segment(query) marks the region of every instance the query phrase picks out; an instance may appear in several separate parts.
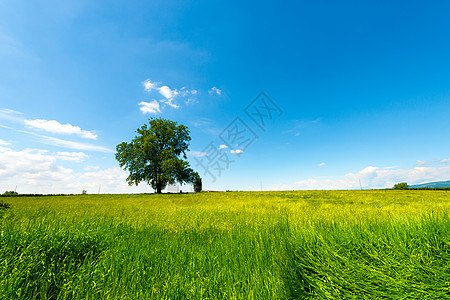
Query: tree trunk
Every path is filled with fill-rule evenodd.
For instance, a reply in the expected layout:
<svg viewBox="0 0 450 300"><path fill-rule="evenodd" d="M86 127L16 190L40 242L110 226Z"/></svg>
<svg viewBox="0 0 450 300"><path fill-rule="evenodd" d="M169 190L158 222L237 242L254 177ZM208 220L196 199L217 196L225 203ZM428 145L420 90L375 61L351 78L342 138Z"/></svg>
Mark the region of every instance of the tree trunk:
<svg viewBox="0 0 450 300"><path fill-rule="evenodd" d="M162 190L160 185L157 186L157 191L156 192L157 194L161 194Z"/></svg>

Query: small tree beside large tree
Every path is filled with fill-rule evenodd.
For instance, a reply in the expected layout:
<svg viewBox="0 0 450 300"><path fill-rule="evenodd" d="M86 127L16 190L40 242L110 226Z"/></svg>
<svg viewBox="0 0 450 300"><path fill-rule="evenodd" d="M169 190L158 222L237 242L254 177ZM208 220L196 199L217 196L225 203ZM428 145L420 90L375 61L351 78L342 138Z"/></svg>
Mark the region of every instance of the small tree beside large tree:
<svg viewBox="0 0 450 300"><path fill-rule="evenodd" d="M393 189L400 190L404 190L408 189L408 184L405 182L400 182L402 183L398 183L394 185Z"/></svg>
<svg viewBox="0 0 450 300"><path fill-rule="evenodd" d="M136 130L137 136L129 143L124 142L116 146L116 157L121 168L129 171L129 175L127 181L129 185L137 185L142 181L147 183L152 186L156 193L160 193L165 189L168 184L181 183L192 183L196 192L201 191L201 179L198 173L193 171L189 166L186 153L189 151L190 133L187 127L176 122L160 118L156 119L152 118L149 123ZM200 190L198 190L198 185L200 179Z"/></svg>

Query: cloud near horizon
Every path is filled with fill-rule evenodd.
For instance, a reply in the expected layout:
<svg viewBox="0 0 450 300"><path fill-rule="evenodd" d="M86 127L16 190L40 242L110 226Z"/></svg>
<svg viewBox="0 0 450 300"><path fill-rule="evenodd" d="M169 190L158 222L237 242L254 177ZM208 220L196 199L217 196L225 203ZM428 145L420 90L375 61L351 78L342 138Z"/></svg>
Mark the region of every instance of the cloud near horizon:
<svg viewBox="0 0 450 300"><path fill-rule="evenodd" d="M374 188L391 188L395 184L401 182L406 182L410 185L436 181L448 180L450 177L450 166L426 167L422 166L418 166L412 169L402 169L382 168L370 166L356 173L349 173L338 178L311 178L299 181L289 184L276 184L272 186L271 190L310 190L358 189L362 187L367 189Z"/></svg>
<svg viewBox="0 0 450 300"><path fill-rule="evenodd" d="M65 161L69 160L77 162L88 157L83 152L60 152L53 154L46 150L36 149L27 149L19 151L15 151L10 149L2 149L0 152L0 185L7 190L13 189L17 184L19 193L39 193L43 194L62 193L81 193L82 190L86 190L90 193L97 193L101 184L103 193L129 193L152 192L152 188L144 184L137 187L129 187L126 181L128 174L119 167L114 167L101 170L97 167L92 167L83 172L74 172L72 169L64 167L59 164L59 160Z"/></svg>

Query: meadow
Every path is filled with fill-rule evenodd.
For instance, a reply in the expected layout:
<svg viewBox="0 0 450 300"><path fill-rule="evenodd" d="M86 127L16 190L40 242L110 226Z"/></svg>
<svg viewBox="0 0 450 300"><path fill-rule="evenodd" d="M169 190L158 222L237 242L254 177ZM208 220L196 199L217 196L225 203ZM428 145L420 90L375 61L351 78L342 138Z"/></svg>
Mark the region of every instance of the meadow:
<svg viewBox="0 0 450 300"><path fill-rule="evenodd" d="M0 208L0 299L450 299L450 191L419 191L372 190L367 191L222 192L218 193L143 195L92 195L0 198L0 202L9 204L10 208Z"/></svg>

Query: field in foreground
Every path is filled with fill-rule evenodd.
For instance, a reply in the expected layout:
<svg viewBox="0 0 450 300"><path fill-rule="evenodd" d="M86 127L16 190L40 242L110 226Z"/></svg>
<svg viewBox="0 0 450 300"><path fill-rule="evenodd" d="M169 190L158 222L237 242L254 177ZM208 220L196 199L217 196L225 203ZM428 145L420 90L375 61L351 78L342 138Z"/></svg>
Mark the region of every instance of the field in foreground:
<svg viewBox="0 0 450 300"><path fill-rule="evenodd" d="M378 299L433 299L450 298L450 191L390 191L331 191L211 193L159 195L93 195L31 198L0 198L4 202L11 204L11 209L0 210L0 299L218 299Z"/></svg>

